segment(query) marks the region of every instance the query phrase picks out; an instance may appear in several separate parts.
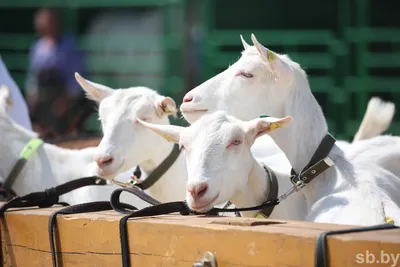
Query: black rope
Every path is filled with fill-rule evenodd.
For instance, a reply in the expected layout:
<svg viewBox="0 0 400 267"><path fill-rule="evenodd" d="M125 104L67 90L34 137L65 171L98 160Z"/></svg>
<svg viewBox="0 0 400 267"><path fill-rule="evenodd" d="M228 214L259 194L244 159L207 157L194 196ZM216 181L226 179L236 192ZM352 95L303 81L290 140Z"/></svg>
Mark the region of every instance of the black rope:
<svg viewBox="0 0 400 267"><path fill-rule="evenodd" d="M11 208L17 208L34 207L45 208L50 207L56 204L64 206L68 206L70 204L63 202L59 202L59 197L74 190L85 186L94 185L107 185L106 180L100 178L95 176L87 177L72 180L70 181L55 187L50 188L43 191L35 192L22 196L17 196L5 203L0 207L0 217L3 217L6 211ZM0 253L0 266L3 266L3 260L2 253ZM0 249L1 252L1 246Z"/></svg>
<svg viewBox="0 0 400 267"><path fill-rule="evenodd" d="M168 214L176 212L180 212L182 216L183 215L189 215L190 211L187 207L186 203L182 201L177 202L170 202L144 208L135 212L133 212L121 218L119 223L120 239L121 250L122 262L122 267L130 267L130 262L129 245L127 227L127 221L131 218L140 217L161 215Z"/></svg>
<svg viewBox="0 0 400 267"><path fill-rule="evenodd" d="M79 188L86 186L93 185L107 185L105 180L95 176L82 178L75 179L55 187L50 188L43 191L35 192L22 196L17 196L12 199L4 204L0 208L0 217L3 216L6 211L11 208L34 207L45 208L50 207L56 204L66 205L66 202L59 202L59 198L60 196Z"/></svg>
<svg viewBox="0 0 400 267"><path fill-rule="evenodd" d="M372 231L392 229L398 228L400 228L391 224L380 224L382 225L377 225L373 226L357 228L341 230L324 232L320 234L317 238L315 249L315 267L328 267L327 241L327 236L332 235L363 232L368 231Z"/></svg>
<svg viewBox="0 0 400 267"><path fill-rule="evenodd" d="M129 213L131 216L132 212L138 210L136 207L126 203L120 202L120 197L123 192L128 192L138 197L143 200L152 205L157 205L158 209L147 212L142 210L134 215L140 217L140 215L145 216L153 215L164 214L168 213L169 211L160 206L161 203L148 195L138 188L133 187L131 188L120 188L113 191L110 202L92 202L71 206L57 211L52 214L49 219L48 227L50 247L51 252L52 256L52 261L53 267L57 267L59 264L57 256L56 241L55 231L57 224L57 215L63 215L81 213L90 212L94 212L114 209L119 212L124 214ZM127 248L127 234L122 233L123 242ZM121 223L123 217L120 222Z"/></svg>
<svg viewBox="0 0 400 267"><path fill-rule="evenodd" d="M185 201L181 201L165 203L161 203L153 198L152 198L136 187L124 188L117 189L112 193L110 201L113 209L118 212L127 215L121 218L119 224L121 252L123 267L130 267L130 260L129 245L127 229L127 221L131 218L162 215L174 213L178 212L182 215L198 215L202 214L209 215L218 215L219 212L233 212L246 211L259 210L279 204L279 200L275 199L269 200L257 206L244 208L225 209L221 208L214 208L205 213L199 213L191 210ZM134 207L128 207L131 205L120 202L120 197L123 191L132 194L153 205L139 210Z"/></svg>
<svg viewBox="0 0 400 267"><path fill-rule="evenodd" d="M121 203L120 198L122 193L125 192L132 194L151 205L158 205L162 203L153 198L144 192L140 189L134 186L133 187L129 187L119 188L113 191L110 198L111 205L114 210L120 213L125 214L129 214L137 210L137 208L130 205L126 203Z"/></svg>
<svg viewBox="0 0 400 267"><path fill-rule="evenodd" d="M57 267L58 263L57 252L55 242L56 238L55 231L57 224L56 218L58 214L63 214L61 215L100 211L115 209L118 212L125 214L129 213L130 214L134 211L138 210L136 207L126 203L120 202L120 197L123 192L128 192L138 197L143 200L152 205L160 205L161 203L145 193L140 189L136 187L129 187L125 188L119 188L113 191L110 202L92 202L71 206L57 211L52 214L49 219L48 229L49 233L50 251L51 249L53 267ZM142 211L136 215L146 214L142 216L152 215L156 215L158 214L151 209L150 213L144 213ZM162 208L159 208L158 213L164 214L169 211Z"/></svg>
<svg viewBox="0 0 400 267"><path fill-rule="evenodd" d="M54 212L49 218L48 225L49 238L51 255L52 255L52 261L53 267L57 267L59 264L57 256L56 243L55 238L56 240L55 232L57 225L57 215L66 215L79 213L94 212L109 210L113 210L112 209L110 202L106 201L101 201L97 202L93 202L75 205L64 208Z"/></svg>

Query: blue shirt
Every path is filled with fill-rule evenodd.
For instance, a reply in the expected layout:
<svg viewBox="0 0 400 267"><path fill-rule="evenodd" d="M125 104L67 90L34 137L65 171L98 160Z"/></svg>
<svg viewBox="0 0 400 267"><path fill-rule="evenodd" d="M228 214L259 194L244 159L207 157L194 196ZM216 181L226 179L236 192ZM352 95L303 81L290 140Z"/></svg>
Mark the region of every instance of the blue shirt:
<svg viewBox="0 0 400 267"><path fill-rule="evenodd" d="M29 92L36 91L37 89L34 81L35 75L40 69L49 67L57 69L66 83L66 88L69 95L76 96L81 90L79 85L75 79L74 74L76 72L83 73L83 53L79 48L74 38L68 35L62 35L58 40L54 46L49 46L46 39L42 38L36 41L32 46L30 50L30 62L29 71L26 89Z"/></svg>

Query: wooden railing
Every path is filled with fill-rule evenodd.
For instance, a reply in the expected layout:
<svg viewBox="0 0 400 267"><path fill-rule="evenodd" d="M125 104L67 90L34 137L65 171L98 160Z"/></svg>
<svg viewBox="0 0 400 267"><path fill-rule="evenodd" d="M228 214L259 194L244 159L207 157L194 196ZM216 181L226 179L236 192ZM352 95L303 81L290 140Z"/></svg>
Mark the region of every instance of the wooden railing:
<svg viewBox="0 0 400 267"><path fill-rule="evenodd" d="M319 234L326 231L353 228L353 226L275 220L217 217L168 215L149 218L131 219L128 223L129 246L131 266L165 266L190 266L201 258L206 251L210 251L216 256L218 267L239 266L247 266L251 267L270 266L278 267L282 266L301 267L314 266L314 252L316 239ZM62 216L58 216L57 238L59 257L63 267L75 266L121 266L121 250L119 236L119 220L122 216L113 211ZM48 233L48 223L49 215L59 208L49 208L45 209L29 209L7 212L1 222L2 251L5 266L19 267L52 266ZM400 229L346 234L328 237L328 255L330 267L362 266L393 266L395 257L400 257ZM400 266L400 258L396 265ZM375 261L371 263L373 256ZM390 262L386 261L390 256Z"/></svg>

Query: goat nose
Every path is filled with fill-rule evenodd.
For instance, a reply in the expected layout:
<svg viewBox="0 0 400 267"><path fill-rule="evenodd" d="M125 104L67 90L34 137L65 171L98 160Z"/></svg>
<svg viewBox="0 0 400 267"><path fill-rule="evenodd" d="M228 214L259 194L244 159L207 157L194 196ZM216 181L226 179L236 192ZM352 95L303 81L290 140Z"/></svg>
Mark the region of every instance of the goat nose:
<svg viewBox="0 0 400 267"><path fill-rule="evenodd" d="M208 188L207 184L206 183L202 183L200 184L188 186L187 190L192 196L195 199L202 197L206 192Z"/></svg>
<svg viewBox="0 0 400 267"><path fill-rule="evenodd" d="M193 96L192 95L188 95L188 94L184 96L183 101L185 103L191 102L193 100Z"/></svg>
<svg viewBox="0 0 400 267"><path fill-rule="evenodd" d="M106 167L106 166L111 164L113 162L114 158L111 156L110 156L106 155L108 156L103 156L95 157L95 159L94 159L99 167L102 168Z"/></svg>

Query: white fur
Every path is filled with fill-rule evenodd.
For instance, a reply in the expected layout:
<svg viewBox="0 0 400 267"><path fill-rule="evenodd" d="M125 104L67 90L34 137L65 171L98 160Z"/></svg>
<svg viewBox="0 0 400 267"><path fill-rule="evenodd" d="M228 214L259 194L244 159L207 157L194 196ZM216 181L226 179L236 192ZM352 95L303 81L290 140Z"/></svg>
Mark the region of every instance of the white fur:
<svg viewBox="0 0 400 267"><path fill-rule="evenodd" d="M307 164L320 142L327 132L327 125L321 109L311 92L305 72L286 55L278 55L259 44L253 35L254 46L247 47L240 59L228 69L189 92L195 98L190 103L182 104L181 109L189 122L194 122L207 112L202 111L190 112L196 110L207 110L211 112L220 109L240 118L251 119L263 114L281 118L288 116L293 116L293 123L285 129L279 129L269 134L278 146L284 153L296 172L300 172ZM382 204L387 215L392 217L398 225L400 221L400 211L398 205L400 201L400 181L394 162L399 162L399 143L396 137L380 136L372 139L356 142L344 151L336 144L329 154L335 165L316 179L302 190L306 213L304 219L309 221L348 224L370 225L384 222ZM230 179L231 183L223 186L235 186L243 177L231 174ZM218 161L225 164L224 171L232 167L228 158L220 157L212 162ZM242 72L251 73L254 77L248 78L238 74ZM199 153L201 145L187 139L187 143L196 143L197 153ZM191 178L191 163L188 162L189 181ZM220 155L221 152L206 151L212 155ZM213 172L205 177L215 177ZM388 161L386 154L391 155ZM202 127L195 128L200 131ZM241 158L242 161L250 160ZM284 169L288 175L288 169Z"/></svg>
<svg viewBox="0 0 400 267"><path fill-rule="evenodd" d="M115 90L103 85L86 80L76 73L75 77L90 98L99 103L99 117L101 121L104 136L95 151L95 157L100 158L107 156L113 156L113 162L105 166L97 166L95 172L106 179L112 179L121 173L130 169L134 166L139 165L143 174L142 180L157 167L169 154L173 150L173 145L167 142L162 138L138 123L137 118L158 124L169 124L168 115L176 112L175 102L171 98L159 95L157 92L146 87L134 87ZM153 197L162 202L181 200L185 199L185 186L187 178L184 159L181 154L173 165L167 171L160 180L155 183L148 191Z"/></svg>
<svg viewBox="0 0 400 267"><path fill-rule="evenodd" d="M370 98L367 108L366 113L361 123L360 127L358 131L354 137L353 142L356 141L368 139L380 135L382 132L387 130L393 118L395 111L395 105L390 102L386 102L382 100L377 97Z"/></svg>
<svg viewBox="0 0 400 267"><path fill-rule="evenodd" d="M259 205L264 201L270 186L266 183L265 172L261 164L256 161L252 155L250 147L259 136L266 133L278 136L285 130L289 130L290 117L279 119L273 118L257 119L245 122L228 115L221 110L204 116L187 128L167 125L159 125L141 122L160 135L168 136L169 140L180 144L184 149L188 174L188 186L195 186L206 183L208 188L205 194L199 199L195 199L188 192L186 197L188 203L191 208L200 212L204 212L230 199L236 207L245 207ZM377 164L366 155L354 156L359 152L355 149L346 155L336 145L330 155L336 165L318 177L311 183L279 204L271 214L271 218L291 220L301 220L330 223L361 225L370 225L384 223L384 214L389 215L398 225L400 218L400 208L395 204L399 202L400 180L391 173ZM274 170L278 178L279 186L279 195L285 193L291 186L288 172ZM358 148L369 146L369 151L373 150L379 143L383 143L389 137L383 136L357 143L353 147ZM268 128L272 122L280 122L285 129L279 129L272 133ZM392 146L398 147L400 143L400 138L391 138ZM242 212L243 216L255 216L257 212ZM235 145L231 144L233 140L240 140L239 144Z"/></svg>
<svg viewBox="0 0 400 267"><path fill-rule="evenodd" d="M73 179L94 175L95 168L93 160L93 154L96 148L89 148L77 150L64 149L50 144L44 143L26 164L17 178L12 188L18 195L24 195L35 191L39 191L62 184ZM6 100L10 96L8 88L4 86L0 88L0 131L1 135L0 144L0 176L3 182L19 157L21 151L31 138L37 137L37 134L26 129L15 122L8 116L7 111L9 107ZM91 201L109 200L111 192L117 188L116 186L90 186L68 193L60 199L71 204L76 204ZM123 177L127 180L126 173Z"/></svg>
<svg viewBox="0 0 400 267"><path fill-rule="evenodd" d="M193 123L205 114L209 114L218 110L224 110L229 114L244 120L250 120L258 117L263 114L268 115L268 110L263 107L267 100L276 101L283 100L287 95L287 90L283 89L279 89L275 92L272 91L264 93L265 81L269 79L275 79L275 75L281 75L283 80L290 74L293 67L289 64L287 68L282 68L280 74L275 65L275 73L273 73L270 66L262 63L256 48L247 44L241 35L242 44L245 49L242 53L240 60L221 73L188 92L185 97L190 97L194 99L190 102L183 102L180 109L184 117L189 123ZM390 124L394 114L394 105L391 103L382 103L374 97L370 101L362 123L353 142L377 136L386 130ZM282 150L278 147L270 136L266 135L257 140L252 149L253 154L257 160L267 163L269 166L277 168L291 168L290 164ZM337 140L337 145L344 150L349 149L350 143L343 140ZM251 78L246 78L237 74L244 71L255 75ZM278 84L281 88L289 83L294 82L288 78L286 84ZM280 57L285 60L290 60L285 54ZM293 84L291 86L303 86ZM299 66L296 62L294 66Z"/></svg>
<svg viewBox="0 0 400 267"><path fill-rule="evenodd" d="M44 143L26 164L17 178L12 188L18 195L24 195L32 192L39 191L62 184L71 180L95 174L96 168L93 158L96 148L92 147L83 149L64 149L51 144ZM0 131L1 135L0 142L0 178L2 182L6 178L18 158L21 151L31 138L37 137L37 134L21 126L12 120L8 114L9 106L6 100L10 95L10 91L5 85L0 88ZM64 195L60 199L72 205L82 203L96 201L108 201L113 191L120 187L113 185L108 185L104 186L87 186L73 191ZM149 205L134 197L123 194L120 200L136 206L139 208ZM119 175L116 179L122 181L127 181L132 173L132 169Z"/></svg>
<svg viewBox="0 0 400 267"><path fill-rule="evenodd" d="M226 114L223 110L204 116L187 128L174 126L150 124L146 122L140 122L158 134L168 136L171 141L178 143L182 146L185 154L188 173L188 187L195 187L200 184L206 183L208 188L205 194L199 199L193 198L190 193L186 194L187 204L194 210L201 212L207 211L216 205L220 205L229 200L237 207L247 207L257 205L264 201L269 188L266 182L266 176L263 166L254 159L250 149L256 138L253 121L246 123ZM296 194L291 196L273 211L271 218L293 220L304 220L305 209L304 198L303 194ZM279 186L279 194L286 192L291 186L287 173L278 170L274 170L278 178ZM256 216L256 212L242 212L243 216ZM242 143L238 145L231 144L233 140L238 140Z"/></svg>

